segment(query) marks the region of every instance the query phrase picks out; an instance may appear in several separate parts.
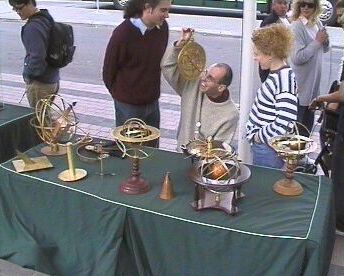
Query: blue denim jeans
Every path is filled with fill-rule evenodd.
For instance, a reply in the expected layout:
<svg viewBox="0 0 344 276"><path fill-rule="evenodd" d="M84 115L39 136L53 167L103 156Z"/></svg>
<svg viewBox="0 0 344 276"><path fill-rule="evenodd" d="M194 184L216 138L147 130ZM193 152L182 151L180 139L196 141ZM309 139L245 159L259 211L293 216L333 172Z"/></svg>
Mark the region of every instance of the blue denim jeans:
<svg viewBox="0 0 344 276"><path fill-rule="evenodd" d="M115 114L116 126L120 126L124 124L127 119L133 118L137 118L142 120L148 125L155 127L159 129L160 127L160 115L159 104L158 100L150 104L146 105L133 105L124 103L114 100L115 110Z"/></svg>
<svg viewBox="0 0 344 276"><path fill-rule="evenodd" d="M256 165L266 167L277 168L279 169L283 167L284 163L284 162L271 147L263 143L261 144L252 144L251 149L253 156L253 164Z"/></svg>

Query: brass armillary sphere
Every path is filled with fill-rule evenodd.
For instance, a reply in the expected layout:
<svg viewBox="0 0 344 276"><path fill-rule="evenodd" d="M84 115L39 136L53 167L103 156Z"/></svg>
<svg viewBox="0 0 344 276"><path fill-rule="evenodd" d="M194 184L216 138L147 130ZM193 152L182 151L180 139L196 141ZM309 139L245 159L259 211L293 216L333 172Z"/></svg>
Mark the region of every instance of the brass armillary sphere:
<svg viewBox="0 0 344 276"><path fill-rule="evenodd" d="M39 100L37 103L35 111L36 116L31 119L30 123L36 130L39 136L48 146L43 147L40 151L46 155L62 155L67 153L67 156L69 169L62 172L57 176L61 180L70 182L84 178L87 174L86 170L75 168L72 148L76 145L93 140L87 135L80 139L75 139L77 127L79 122L74 111L74 107L77 102L70 103L61 96L59 95L51 95L46 98Z"/></svg>
<svg viewBox="0 0 344 276"><path fill-rule="evenodd" d="M205 68L206 60L206 56L205 51L201 45L195 42L192 37L183 47L178 56L178 67L181 75L187 80L193 80L198 78Z"/></svg>
<svg viewBox="0 0 344 276"><path fill-rule="evenodd" d="M123 152L123 154L131 158L132 162L132 166L131 175L128 179L123 181L120 185L121 192L132 195L145 193L149 191L150 187L148 182L139 175L141 175L139 167L139 160L149 157L149 155L146 151L144 144L153 141L157 141L160 136L160 131L156 128L145 124L142 120L135 118L131 118L125 122L122 126L117 127L112 130L112 135L116 140L121 142L126 147L118 146Z"/></svg>
<svg viewBox="0 0 344 276"><path fill-rule="evenodd" d="M73 107L76 103L69 103L59 95L51 95L38 101L35 110L35 114L36 116L31 119L30 123L35 128L38 135L48 146L42 148L41 152L46 155L62 155L66 154L66 149L65 144L75 136L76 132L76 127L78 123L78 120L75 114Z"/></svg>
<svg viewBox="0 0 344 276"><path fill-rule="evenodd" d="M285 177L277 181L273 186L273 190L277 193L286 196L297 196L302 194L303 190L302 186L299 182L294 179L294 171L296 167L299 160L307 154L315 151L317 146L315 142L310 138L303 136L295 134L287 134L283 135L274 137L269 140L269 144L286 163Z"/></svg>

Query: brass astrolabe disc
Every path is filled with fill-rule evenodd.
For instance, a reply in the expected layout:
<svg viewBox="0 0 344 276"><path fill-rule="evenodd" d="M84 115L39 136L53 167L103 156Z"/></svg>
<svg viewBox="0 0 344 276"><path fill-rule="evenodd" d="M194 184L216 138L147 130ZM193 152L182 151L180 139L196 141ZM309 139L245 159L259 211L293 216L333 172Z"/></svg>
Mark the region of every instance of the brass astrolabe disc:
<svg viewBox="0 0 344 276"><path fill-rule="evenodd" d="M205 68L206 60L206 56L204 48L199 44L191 40L183 47L178 56L178 67L181 75L187 80L193 80L199 77L202 72Z"/></svg>

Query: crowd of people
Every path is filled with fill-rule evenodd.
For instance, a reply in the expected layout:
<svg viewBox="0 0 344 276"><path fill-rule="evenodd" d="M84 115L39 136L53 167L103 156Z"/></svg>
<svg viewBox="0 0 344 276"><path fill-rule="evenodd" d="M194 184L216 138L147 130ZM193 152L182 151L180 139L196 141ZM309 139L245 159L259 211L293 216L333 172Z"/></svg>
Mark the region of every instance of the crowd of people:
<svg viewBox="0 0 344 276"><path fill-rule="evenodd" d="M127 119L134 117L141 119L149 125L160 128L160 117L159 104L161 72L170 85L181 98L181 116L177 134L178 146L185 144L199 135L230 143L234 137L240 113L231 99L230 85L234 76L230 65L221 62L210 65L196 80L186 80L180 72L178 65L178 54L191 37L195 30L188 28L183 29L179 39L168 49L169 30L167 20L172 0L130 0L124 10L124 21L115 28L106 49L103 66L103 81L114 101L116 126L122 125ZM246 127L246 137L250 144L253 156L253 164L270 167L279 168L283 167L283 162L269 146L268 141L273 137L287 133L291 130L292 122L299 121L301 135L310 136L314 123L314 108L325 102L344 102L344 96L342 79L337 91L331 94L319 96L323 54L329 51L330 39L326 30L319 19L320 11L320 0L294 0L292 4L292 15L288 19L287 14L290 7L290 0L273 0L271 13L252 34L254 58L258 63L261 82L251 109ZM49 33L51 26L51 21L47 19L48 11L37 8L35 0L8 0L11 6L26 23L22 28L21 36L26 52L23 70L23 76L26 86L26 94L31 107L35 107L38 100L58 92L59 84L59 69L46 63L46 53L49 42ZM338 129L338 134L335 138L332 174L336 192L337 227L344 231L344 202L338 199L344 197L343 169L344 165L344 108L341 108ZM339 0L337 4L338 22L343 25L344 0ZM44 12L46 16L38 16Z"/></svg>

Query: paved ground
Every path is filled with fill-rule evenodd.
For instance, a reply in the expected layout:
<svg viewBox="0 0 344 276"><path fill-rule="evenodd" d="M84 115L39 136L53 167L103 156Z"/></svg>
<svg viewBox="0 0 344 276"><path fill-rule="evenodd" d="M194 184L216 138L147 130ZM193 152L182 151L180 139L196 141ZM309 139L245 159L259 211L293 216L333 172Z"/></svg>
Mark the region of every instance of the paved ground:
<svg viewBox="0 0 344 276"><path fill-rule="evenodd" d="M114 123L113 115L114 117L113 102L109 94L103 85L98 85L66 81L61 81L61 88L60 93L64 98L78 101L75 110L80 120L80 132L88 132L93 136L105 138L110 138L110 131ZM98 11L90 9L81 9L71 4L68 8L64 8L58 7L49 9L56 20L73 23L84 24L107 25L116 25L122 20L121 17L108 10L102 10ZM160 102L161 112L162 117L161 122L162 129L161 134L160 148L172 151L176 150L176 131L178 124L180 112L180 101L178 96L162 91ZM26 97L19 104L23 91L23 83L21 75L2 73L0 77L0 87L4 101L15 104L28 105ZM200 32L241 37L241 23L241 19L232 19L228 32L225 28L221 29L212 30L208 28L209 22L204 23L194 16L188 16L189 23L188 26L196 26ZM337 276L344 275L344 257L342 251L344 247L344 239L337 235L336 245L333 254L330 272L327 276ZM18 20L18 16L11 10L7 3L0 1L0 20ZM212 26L226 26L229 18L206 17L213 22ZM180 30L181 26L178 25L178 19L179 15L171 15L170 26L171 30ZM343 47L343 40L338 38L338 41L334 41L334 47ZM318 140L318 134L319 126L317 126L313 135L314 140ZM319 153L312 154L313 159ZM0 34L1 40L6 39Z"/></svg>
<svg viewBox="0 0 344 276"><path fill-rule="evenodd" d="M80 129L79 132L88 132L93 136L106 138L110 138L110 132L111 128L114 124L114 116L113 101L109 93L103 85L98 85L65 81L61 81L60 93L68 102L77 101L75 111L81 123L79 125ZM163 93L160 99L161 115L162 119L160 124L162 125L160 147L163 149L172 151L176 149L176 131L179 120L180 108L180 101L178 96ZM22 77L23 76L3 73L2 76L2 88L4 101L9 103L18 104L22 96L24 88ZM20 104L25 106L29 105L25 96Z"/></svg>

